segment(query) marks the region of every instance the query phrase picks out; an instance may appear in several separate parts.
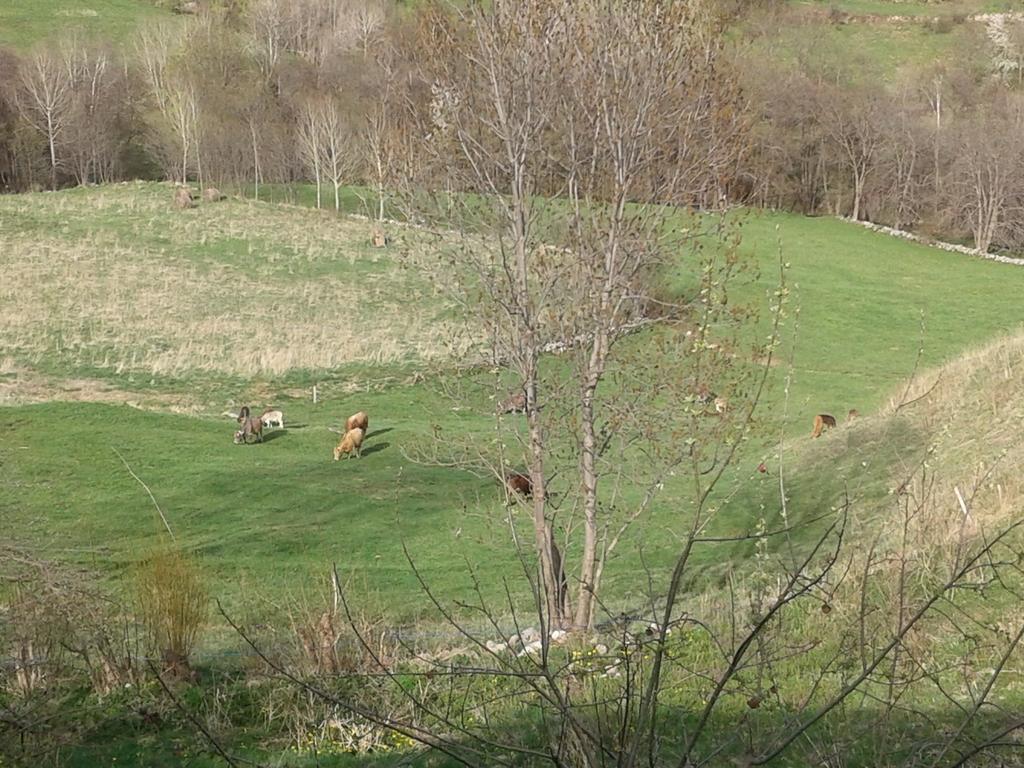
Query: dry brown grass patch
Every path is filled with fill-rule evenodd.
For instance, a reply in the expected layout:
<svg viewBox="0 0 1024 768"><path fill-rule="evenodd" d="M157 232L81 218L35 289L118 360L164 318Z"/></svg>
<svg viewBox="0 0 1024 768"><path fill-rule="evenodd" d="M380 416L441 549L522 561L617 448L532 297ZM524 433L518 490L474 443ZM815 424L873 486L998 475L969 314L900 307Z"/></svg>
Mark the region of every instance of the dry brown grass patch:
<svg viewBox="0 0 1024 768"><path fill-rule="evenodd" d="M365 224L298 208L259 205L233 200L183 213L168 210L165 185L120 185L97 191L22 196L0 202L11 226L0 229L0 322L5 330L1 355L31 366L79 370L87 368L177 376L199 371L245 376L303 370L326 370L352 363L374 364L444 359L455 345L465 345L453 323L445 319L450 306L417 270L404 269L389 255L365 246Z"/></svg>

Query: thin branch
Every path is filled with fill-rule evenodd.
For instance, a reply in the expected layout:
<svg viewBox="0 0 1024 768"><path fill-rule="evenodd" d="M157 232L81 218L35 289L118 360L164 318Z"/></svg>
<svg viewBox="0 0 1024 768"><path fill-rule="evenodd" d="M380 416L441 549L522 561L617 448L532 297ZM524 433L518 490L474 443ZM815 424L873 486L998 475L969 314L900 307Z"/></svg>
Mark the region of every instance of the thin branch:
<svg viewBox="0 0 1024 768"><path fill-rule="evenodd" d="M149 496L164 525L172 540L175 541L175 537L167 520L154 495L148 486L131 468L120 452L115 448L112 449L122 462L131 476L143 487Z"/></svg>

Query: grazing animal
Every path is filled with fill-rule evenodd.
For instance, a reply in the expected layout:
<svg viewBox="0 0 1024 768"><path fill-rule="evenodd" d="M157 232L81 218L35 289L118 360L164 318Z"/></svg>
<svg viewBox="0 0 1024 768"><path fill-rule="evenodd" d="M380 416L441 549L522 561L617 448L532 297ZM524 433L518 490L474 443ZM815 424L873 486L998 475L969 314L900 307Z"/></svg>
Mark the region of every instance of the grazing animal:
<svg viewBox="0 0 1024 768"><path fill-rule="evenodd" d="M275 425L283 429L283 414L281 410L267 408L260 416L263 426L268 428Z"/></svg>
<svg viewBox="0 0 1024 768"><path fill-rule="evenodd" d="M510 472L505 479L505 486L510 497L518 495L527 498L532 497L532 482L529 476L518 472Z"/></svg>
<svg viewBox="0 0 1024 768"><path fill-rule="evenodd" d="M239 424L241 424L250 417L250 410L248 406L242 406L236 418Z"/></svg>
<svg viewBox="0 0 1024 768"><path fill-rule="evenodd" d="M498 414L521 413L526 413L527 401L525 393L520 392L512 395L508 398L500 402L498 406Z"/></svg>
<svg viewBox="0 0 1024 768"><path fill-rule="evenodd" d="M828 414L819 414L814 417L814 423L811 438L818 438L824 430L836 427L836 419L832 416Z"/></svg>
<svg viewBox="0 0 1024 768"><path fill-rule="evenodd" d="M847 422L852 421L860 416L858 409L850 409L847 416Z"/></svg>
<svg viewBox="0 0 1024 768"><path fill-rule="evenodd" d="M364 433L368 431L368 415L364 412L361 411L354 414L347 419L345 425L345 432L347 433L357 428L363 431Z"/></svg>
<svg viewBox="0 0 1024 768"><path fill-rule="evenodd" d="M376 228L373 232L371 242L372 246L376 248L382 248L387 246L389 241L383 230Z"/></svg>
<svg viewBox="0 0 1024 768"><path fill-rule="evenodd" d="M361 457L361 448L364 437L364 433L363 429L357 427L348 431L333 451L334 460L338 461L342 455L348 455L354 452L357 457Z"/></svg>
<svg viewBox="0 0 1024 768"><path fill-rule="evenodd" d="M174 206L178 209L187 209L193 207L192 195L190 189L186 187L179 187L175 189L174 198Z"/></svg>
<svg viewBox="0 0 1024 768"><path fill-rule="evenodd" d="M235 444L248 444L250 437L255 437L257 442L263 442L263 423L258 417L247 416L241 423L243 427L236 432L234 438Z"/></svg>
<svg viewBox="0 0 1024 768"><path fill-rule="evenodd" d="M716 413L720 414L724 414L728 409L728 402L726 398L720 396L714 397L714 406Z"/></svg>
<svg viewBox="0 0 1024 768"><path fill-rule="evenodd" d="M203 194L202 197L205 202L216 202L225 199L225 195L216 188L214 187L208 187L203 190Z"/></svg>

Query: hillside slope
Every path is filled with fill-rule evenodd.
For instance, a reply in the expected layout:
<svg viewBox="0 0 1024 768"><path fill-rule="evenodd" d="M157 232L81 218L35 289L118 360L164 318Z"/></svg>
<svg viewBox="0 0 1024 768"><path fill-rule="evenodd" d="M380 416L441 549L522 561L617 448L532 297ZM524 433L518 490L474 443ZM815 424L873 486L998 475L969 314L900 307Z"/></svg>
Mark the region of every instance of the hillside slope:
<svg viewBox="0 0 1024 768"><path fill-rule="evenodd" d="M447 318L453 311L418 271L398 268L398 249L369 248L367 222L294 207L232 200L174 212L168 185L133 184L0 199L0 315L7 331L0 342L0 392L4 435L0 457L11 483L0 510L18 536L44 548L48 556L89 564L116 577L161 534L150 501L114 452L115 447L146 481L183 540L212 563L219 595L238 596L241 584L259 584L278 595L298 588L332 561L372 586L391 611L405 615L416 606L415 587L396 530L408 536L428 575L454 594L466 586L466 572L452 567L453 557L475 563L510 563L501 494L491 480L409 461L444 428L487 443L494 438L492 402L450 403L404 367L430 359L443 367ZM783 441L789 515L810 520L852 488L858 501L877 509L892 487L892 470L930 440L917 422L877 417L810 442L810 419L817 412L876 411L906 377L1017 327L1016 305L1024 285L1024 269L930 249L835 220L752 214L743 221L744 248L760 269L761 277L742 290L758 303L773 288L781 248L792 296L782 346L759 417L758 436L745 445L724 485L716 531L742 534L779 516L777 441ZM678 509L656 507L608 569L607 582L618 602L636 599L640 543L648 566L659 574L673 553ZM241 404L283 406L289 429L257 449L231 446L232 423L218 414ZM336 465L329 458L336 436L326 430L359 408L371 412L371 437L363 460ZM725 558L719 550L696 558L707 578L716 579L751 555L750 544L737 544ZM358 312L349 312L353 288L361 295ZM319 402L311 403L311 385L318 384Z"/></svg>
<svg viewBox="0 0 1024 768"><path fill-rule="evenodd" d="M177 18L167 11L146 0L61 0L5 0L0 5L0 44L23 49L43 41L50 41L75 32L107 42L123 42L141 24L149 20Z"/></svg>

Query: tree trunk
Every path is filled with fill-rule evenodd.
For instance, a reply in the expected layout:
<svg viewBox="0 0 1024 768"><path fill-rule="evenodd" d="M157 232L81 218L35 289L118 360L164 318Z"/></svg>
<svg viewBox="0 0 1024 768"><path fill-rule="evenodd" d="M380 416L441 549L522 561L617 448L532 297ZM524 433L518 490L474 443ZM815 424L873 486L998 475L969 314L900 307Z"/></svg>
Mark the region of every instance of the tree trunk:
<svg viewBox="0 0 1024 768"><path fill-rule="evenodd" d="M53 127L52 118L48 114L47 119L48 132L47 130L48 146L50 159L51 181L51 189L56 191L56 162L55 139L55 132Z"/></svg>
<svg viewBox="0 0 1024 768"><path fill-rule="evenodd" d="M250 129L253 157L254 179L254 199L259 201L259 187L260 171L257 134L255 128L255 124L250 121Z"/></svg>
<svg viewBox="0 0 1024 768"><path fill-rule="evenodd" d="M517 166L512 186L512 228L516 261L516 304L522 329L520 347L520 352L527 407L535 546L537 551L540 588L549 625L565 627L567 610L559 576L555 569L553 533L547 517L545 466L545 445L537 398L538 391L540 347L535 331L531 303L528 263L528 201L525 189L524 169L519 156L515 158ZM550 628L544 628L545 635Z"/></svg>
<svg viewBox="0 0 1024 768"><path fill-rule="evenodd" d="M852 217L854 221L860 221L861 202L864 185L864 179L861 170L855 168L854 173L854 189Z"/></svg>
<svg viewBox="0 0 1024 768"><path fill-rule="evenodd" d="M377 217L378 221L383 222L384 218L384 173L383 164L378 153L376 158L377 174L377 190L378 194Z"/></svg>
<svg viewBox="0 0 1024 768"><path fill-rule="evenodd" d="M581 406L581 419L582 439L580 464L584 521L584 542L580 566L580 578L574 623L577 628L590 628L593 621L593 607L597 544L597 509L598 475L596 467L597 441L595 431L595 417L593 404L595 387L589 386L589 382L583 394Z"/></svg>

